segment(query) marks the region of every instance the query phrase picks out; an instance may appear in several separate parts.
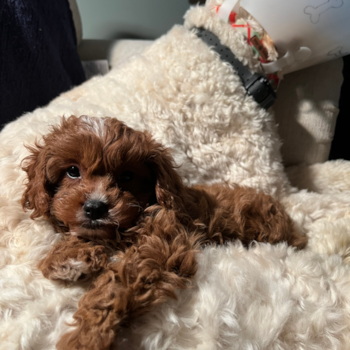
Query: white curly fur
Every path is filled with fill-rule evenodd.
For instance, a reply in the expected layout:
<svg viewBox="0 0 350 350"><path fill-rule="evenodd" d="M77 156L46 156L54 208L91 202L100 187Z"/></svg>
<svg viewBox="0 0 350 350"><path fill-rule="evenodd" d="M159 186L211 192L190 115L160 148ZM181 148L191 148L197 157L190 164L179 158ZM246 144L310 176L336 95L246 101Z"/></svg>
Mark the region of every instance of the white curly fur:
<svg viewBox="0 0 350 350"><path fill-rule="evenodd" d="M227 65L189 30L193 24L206 27L218 35L244 63L255 70L260 70L257 61L241 35L217 19L210 8L223 1L209 1L206 8L194 7L187 13L185 27L177 26L147 49L143 55L102 77L95 78L55 99L47 106L25 115L5 127L0 136L0 350L54 349L55 344L68 327L65 323L71 321L79 299L89 284L64 285L47 280L36 270L36 264L60 238L43 218L33 221L21 208L20 199L24 189L25 174L20 168L21 160L29 153L22 144L32 144L64 115L83 115L116 117L136 129L150 131L162 143L172 148L181 174L188 183L194 183L226 181L256 187L281 199L296 225L311 238L307 250L298 253L285 246L256 245L247 251L238 244L221 247L208 247L198 256L199 269L192 288L178 293L178 300L168 302L132 324L123 334L122 349L159 349L349 349L350 329L350 272L347 264L350 260L350 183L341 177L349 175L350 165L346 161L336 169L326 164L309 168L307 186L302 177L293 176L295 187L300 183L303 191L291 186L284 171L279 150L280 145L272 115L262 109L249 97L231 67Z"/></svg>
<svg viewBox="0 0 350 350"><path fill-rule="evenodd" d="M239 244L231 244L221 248L207 247L198 258L200 268L193 288L178 294L178 301L171 301L139 319L125 333L125 339L120 341L120 349L205 349L266 349L270 350L293 349L348 349L350 306L348 302L350 289L350 267L343 264L341 258L335 254L329 257L306 252L296 252L282 244L277 246L255 245L247 251Z"/></svg>

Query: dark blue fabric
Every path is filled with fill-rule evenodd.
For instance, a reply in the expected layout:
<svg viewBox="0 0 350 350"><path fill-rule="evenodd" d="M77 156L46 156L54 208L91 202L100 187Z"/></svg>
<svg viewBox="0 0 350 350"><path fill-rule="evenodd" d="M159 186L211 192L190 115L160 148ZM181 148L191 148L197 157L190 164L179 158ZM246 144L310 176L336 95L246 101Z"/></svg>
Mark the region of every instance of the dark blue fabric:
<svg viewBox="0 0 350 350"><path fill-rule="evenodd" d="M350 106L349 100L350 94L350 55L343 57L344 66L343 67L343 81L339 103L339 113L337 119L336 126L329 157L330 160L341 159L350 160L350 151L349 128Z"/></svg>
<svg viewBox="0 0 350 350"><path fill-rule="evenodd" d="M15 119L24 113L45 105L56 96L74 86L82 83L86 79L76 48L76 35L71 11L67 0L0 0L0 129L6 123Z"/></svg>

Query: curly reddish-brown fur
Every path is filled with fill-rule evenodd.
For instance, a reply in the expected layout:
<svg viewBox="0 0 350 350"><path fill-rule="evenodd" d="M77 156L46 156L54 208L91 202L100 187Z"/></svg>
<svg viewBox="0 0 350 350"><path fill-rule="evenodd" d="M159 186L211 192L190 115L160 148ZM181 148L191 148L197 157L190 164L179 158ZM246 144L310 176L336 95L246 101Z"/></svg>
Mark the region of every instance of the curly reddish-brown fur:
<svg viewBox="0 0 350 350"><path fill-rule="evenodd" d="M90 290L84 295L74 316L76 329L62 337L57 349L109 349L120 327L168 298L176 298L175 290L187 287L196 272L196 254L203 243L221 243L238 239L246 245L253 241L273 243L284 241L300 249L306 245L307 239L296 232L290 219L279 202L267 195L250 188L220 184L186 187L175 170L171 154L147 133L137 132L114 118L72 117L62 120L61 125L53 127L51 133L43 137L43 143L30 148L31 154L25 160L23 169L27 172L28 182L21 202L25 209L33 209L32 218L43 216L50 220L57 231L64 233L63 238L37 266L48 279L74 282L92 276L96 277ZM98 203L101 210L92 214L86 204Z"/></svg>

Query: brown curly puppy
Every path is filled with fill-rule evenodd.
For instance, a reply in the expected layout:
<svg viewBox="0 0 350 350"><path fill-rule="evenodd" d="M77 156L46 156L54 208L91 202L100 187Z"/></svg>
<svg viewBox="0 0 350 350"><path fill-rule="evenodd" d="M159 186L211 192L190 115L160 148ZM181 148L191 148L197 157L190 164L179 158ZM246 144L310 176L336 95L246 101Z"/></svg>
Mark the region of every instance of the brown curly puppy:
<svg viewBox="0 0 350 350"><path fill-rule="evenodd" d="M169 153L147 133L135 131L114 118L72 117L62 120L61 125L52 127L52 132L43 138L43 142L30 149L31 153L25 160L24 168L28 176L28 182L22 201L24 209L33 209L31 219L43 216L49 220L58 232L64 233L63 238L38 265L46 278L56 280L75 281L97 275L92 287L83 297L74 316L76 329L63 336L58 345L58 349L109 349L120 327L141 314L170 297L175 298L176 289L186 287L196 272L196 252L202 243L221 243L238 239L247 245L252 241L274 243L285 241L298 248L303 248L308 240L294 231L292 222L280 204L271 197L250 188L222 185L186 187L174 169L173 160Z"/></svg>

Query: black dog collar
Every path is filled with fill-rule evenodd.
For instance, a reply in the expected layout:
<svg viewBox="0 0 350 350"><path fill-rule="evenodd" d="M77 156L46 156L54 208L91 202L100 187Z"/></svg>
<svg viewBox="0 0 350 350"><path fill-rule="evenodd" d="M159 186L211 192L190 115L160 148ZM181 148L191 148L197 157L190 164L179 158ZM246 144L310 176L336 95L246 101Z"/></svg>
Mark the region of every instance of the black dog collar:
<svg viewBox="0 0 350 350"><path fill-rule="evenodd" d="M255 100L262 108L267 109L272 106L276 99L276 95L271 86L267 78L258 73L252 74L249 69L244 66L236 57L228 47L222 45L218 37L211 32L203 28L197 28L197 36L200 38L218 54L222 60L229 63L237 73L241 80L246 90L248 95L252 96Z"/></svg>

